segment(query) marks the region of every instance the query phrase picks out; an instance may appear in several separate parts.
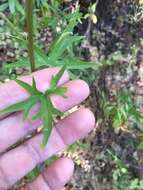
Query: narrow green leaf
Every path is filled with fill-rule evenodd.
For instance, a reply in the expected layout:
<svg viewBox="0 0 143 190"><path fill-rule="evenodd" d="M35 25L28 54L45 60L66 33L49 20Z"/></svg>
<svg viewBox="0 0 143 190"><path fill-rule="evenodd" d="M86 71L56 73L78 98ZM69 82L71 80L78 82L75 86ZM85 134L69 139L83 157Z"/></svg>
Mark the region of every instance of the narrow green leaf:
<svg viewBox="0 0 143 190"><path fill-rule="evenodd" d="M81 22L81 18L82 16L80 10L79 12L79 8L77 8L76 11L70 14L69 15L69 21L65 29L64 28L64 32L72 32L74 28L77 24Z"/></svg>
<svg viewBox="0 0 143 190"><path fill-rule="evenodd" d="M60 70L56 75L52 77L51 83L51 87L55 87L58 83L65 71L67 66L65 63L62 68Z"/></svg>
<svg viewBox="0 0 143 190"><path fill-rule="evenodd" d="M2 3L4 4L0 5L0 10L1 12L8 8L8 3Z"/></svg>
<svg viewBox="0 0 143 190"><path fill-rule="evenodd" d="M67 65L67 68L72 69L78 69L80 70L87 69L91 68L95 70L99 70L101 67L102 66L103 66L101 62L90 62L82 60L76 57L65 57L64 59L64 63L68 64Z"/></svg>
<svg viewBox="0 0 143 190"><path fill-rule="evenodd" d="M9 8L11 13L14 14L15 13L16 1L17 0L8 0Z"/></svg>
<svg viewBox="0 0 143 190"><path fill-rule="evenodd" d="M11 113L24 110L25 106L28 101L29 100L25 100L25 101L20 102L10 106L6 108L1 111L0 112L2 114Z"/></svg>
<svg viewBox="0 0 143 190"><path fill-rule="evenodd" d="M59 157L55 155L51 157L46 160L45 163L48 167L49 166L55 162L55 161L59 159Z"/></svg>
<svg viewBox="0 0 143 190"><path fill-rule="evenodd" d="M47 143L49 138L52 131L53 125L53 119L52 112L50 104L49 97L48 100L46 96L42 96L44 97L41 100L42 112L43 128L43 136L42 147L45 147Z"/></svg>
<svg viewBox="0 0 143 190"><path fill-rule="evenodd" d="M25 106L25 108L23 112L23 120L26 120L31 109L39 100L39 97L37 96L31 96L28 100Z"/></svg>
<svg viewBox="0 0 143 190"><path fill-rule="evenodd" d="M61 117L62 115L63 117L64 113L57 109L53 107L52 109L52 113L56 115Z"/></svg>
<svg viewBox="0 0 143 190"><path fill-rule="evenodd" d="M45 64L43 65L47 65L47 61L48 57L42 49L37 46L39 45L34 45L35 55L40 61L43 61L41 62Z"/></svg>
<svg viewBox="0 0 143 190"><path fill-rule="evenodd" d="M19 1L16 1L16 9L24 16L25 15L25 11L23 6L21 5Z"/></svg>
<svg viewBox="0 0 143 190"><path fill-rule="evenodd" d="M47 117L44 117L43 122L43 136L42 147L45 147L46 146L49 139L50 135L52 131L53 123L52 114L47 113Z"/></svg>
<svg viewBox="0 0 143 190"><path fill-rule="evenodd" d="M33 89L37 90L35 78L33 76L32 78L32 85Z"/></svg>
<svg viewBox="0 0 143 190"><path fill-rule="evenodd" d="M52 102L50 98L48 98L48 102L50 109L51 107L52 114L59 116L63 116L64 113L59 110L53 106Z"/></svg>
<svg viewBox="0 0 143 190"><path fill-rule="evenodd" d="M5 64L4 68L9 69L13 69L17 67L19 68L26 67L28 68L29 66L28 62L29 63L27 58L21 58L21 59L15 62L9 64Z"/></svg>
<svg viewBox="0 0 143 190"><path fill-rule="evenodd" d="M79 43L83 37L81 36L72 36L70 32L65 32L67 33L62 33L62 34L57 40L53 46L52 45L51 52L49 54L49 59L53 60L51 61L56 61L61 58L63 54L69 46L70 47L75 43Z"/></svg>
<svg viewBox="0 0 143 190"><path fill-rule="evenodd" d="M67 91L67 87L58 87L54 90L54 94L61 96L65 98L67 98L67 96L65 96L65 94Z"/></svg>
<svg viewBox="0 0 143 190"><path fill-rule="evenodd" d="M34 77L32 77L32 86L33 90L37 96L40 95L42 95L42 92L41 92L37 89L36 82Z"/></svg>
<svg viewBox="0 0 143 190"><path fill-rule="evenodd" d="M137 148L140 150L143 150L143 141L141 142L140 143Z"/></svg>
<svg viewBox="0 0 143 190"><path fill-rule="evenodd" d="M37 94L37 93L32 87L32 86L25 82L21 80L17 79L14 80L23 88L32 95Z"/></svg>
<svg viewBox="0 0 143 190"><path fill-rule="evenodd" d="M29 178L27 179L32 181L37 178L40 174L40 169L37 167L36 166L33 170L26 175L26 178Z"/></svg>

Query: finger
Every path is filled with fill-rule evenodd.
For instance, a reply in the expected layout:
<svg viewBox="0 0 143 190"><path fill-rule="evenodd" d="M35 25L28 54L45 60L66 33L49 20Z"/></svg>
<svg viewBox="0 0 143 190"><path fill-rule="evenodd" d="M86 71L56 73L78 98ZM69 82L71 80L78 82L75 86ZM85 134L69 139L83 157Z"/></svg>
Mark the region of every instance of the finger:
<svg viewBox="0 0 143 190"><path fill-rule="evenodd" d="M93 129L95 122L94 116L90 110L86 109L82 109L80 110L75 112L66 118L58 122L55 128L54 128L50 137L46 148L42 149L40 145L43 137L42 134L40 134L29 140L24 144L6 153L0 157L0 189L6 189L24 176L30 171L38 164L55 154L59 151L63 149L67 146L73 143L77 140L84 137L86 135Z"/></svg>
<svg viewBox="0 0 143 190"><path fill-rule="evenodd" d="M18 112L18 113L10 115L10 116L0 121L0 133L4 135L0 135L0 152L2 152L22 138L33 131L42 124L40 120L32 121L32 119L28 119L28 120L23 122L22 119L22 113ZM83 81L79 80L74 80L76 81L70 81L64 85L68 88L67 94L66 94L68 98L66 98L66 99L59 96L53 96L52 99L53 103L55 106L56 107L62 111L65 111L76 105L80 103L85 99L86 99L89 94L89 88L87 84Z"/></svg>
<svg viewBox="0 0 143 190"><path fill-rule="evenodd" d="M60 190L70 179L73 173L74 167L73 161L70 159L66 158L62 158L58 160L44 171L35 181L29 184L25 187L20 190L31 190L35 189L40 190Z"/></svg>
<svg viewBox="0 0 143 190"><path fill-rule="evenodd" d="M9 81L11 82L5 83L2 85L0 85L0 110L1 110L11 105L24 100L28 97L29 94L14 81ZM47 69L41 70L36 72L31 75L22 77L19 79L21 79L28 83L32 83L32 77L33 75L36 81L37 87L40 91L44 91L45 90L49 87L50 83L51 77L56 74L59 70L58 68L49 68ZM62 84L68 81L69 79L68 73L66 71L59 82L59 84Z"/></svg>

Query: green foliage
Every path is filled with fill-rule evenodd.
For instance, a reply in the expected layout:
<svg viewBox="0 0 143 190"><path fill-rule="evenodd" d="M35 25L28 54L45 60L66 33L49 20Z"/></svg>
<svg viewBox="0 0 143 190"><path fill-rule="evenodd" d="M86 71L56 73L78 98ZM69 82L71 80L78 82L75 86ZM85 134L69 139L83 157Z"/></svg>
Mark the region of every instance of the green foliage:
<svg viewBox="0 0 143 190"><path fill-rule="evenodd" d="M38 167L36 167L30 172L26 175L26 177L29 181L33 181L35 179L40 175L41 171L40 167L36 166ZM53 156L49 158L44 162L47 168L48 165L49 166L55 162L58 158L56 155L54 156Z"/></svg>
<svg viewBox="0 0 143 190"><path fill-rule="evenodd" d="M115 169L112 171L113 183L113 188L116 190L123 190L123 189L125 190L129 185L129 180L128 169L125 164L117 155L112 152L108 150L109 156L110 154L113 160L115 165Z"/></svg>
<svg viewBox="0 0 143 190"><path fill-rule="evenodd" d="M134 15L130 15L129 13L128 17L128 21L133 24L137 23L141 23L143 19L143 1L141 0L139 0L139 3L137 7L135 8Z"/></svg>
<svg viewBox="0 0 143 190"><path fill-rule="evenodd" d="M100 65L82 60L76 56L75 55L74 50L74 46L79 44L84 38L83 36L73 35L73 32L74 28L80 20L81 16L78 8L74 13L67 15L66 20L64 17L66 23L67 24L62 27L61 26L61 31L62 32L58 33L50 47L50 50L47 56L42 49L37 46L39 46L35 41L34 47L34 51L36 63L36 69L45 67L54 66L61 66L65 63L67 63L67 68L74 69L80 69L93 68L97 69ZM14 27L12 23L7 19L5 18L13 33L13 37L15 38L22 48L27 48L27 39L21 33L19 29ZM5 68L9 69L21 67L26 67L28 68L29 66L27 58L22 58L17 61L10 64L5 64Z"/></svg>
<svg viewBox="0 0 143 190"><path fill-rule="evenodd" d="M137 190L135 189L139 190L143 189L143 180L141 179L136 178L130 181L129 190Z"/></svg>
<svg viewBox="0 0 143 190"><path fill-rule="evenodd" d="M22 13L20 14L25 15L25 10L24 12L25 7L26 6L18 1L20 0L4 0L2 4L1 6L0 4L0 11L5 11L6 9L9 10L12 15L19 13ZM42 8L48 6L47 0L35 0L35 4L37 8Z"/></svg>
<svg viewBox="0 0 143 190"><path fill-rule="evenodd" d="M89 148L89 144L87 143L85 143L78 141L77 142L73 144L68 147L67 151L74 152L75 152L79 149L86 150Z"/></svg>
<svg viewBox="0 0 143 190"><path fill-rule="evenodd" d="M38 8L45 6L48 4L47 1L48 0L36 0L35 3Z"/></svg>
<svg viewBox="0 0 143 190"><path fill-rule="evenodd" d="M58 160L59 157L55 155L49 158L45 161L46 166L50 166L52 164L57 160Z"/></svg>
<svg viewBox="0 0 143 190"><path fill-rule="evenodd" d="M129 121L132 121L137 123L139 128L142 130L143 129L142 127L143 121L143 117L140 112L139 108L137 106L134 102L132 93L128 90L122 90L121 92L117 93L117 94L112 102L106 101L106 99L104 100L103 107L104 112L105 116L105 118L109 119L112 121L112 125L117 131L121 128L125 128L129 125Z"/></svg>
<svg viewBox="0 0 143 190"><path fill-rule="evenodd" d="M113 189L116 190L141 190L143 187L143 180L139 178L133 178L131 177L129 169L127 165L115 154L112 151L108 150L107 151L111 157L115 165L115 169L112 170L112 174L113 182L112 180Z"/></svg>
<svg viewBox="0 0 143 190"><path fill-rule="evenodd" d="M9 9L10 13L13 15L17 13L19 13L23 15L25 14L24 8L20 3L18 0L5 0L1 6L0 4L0 11L5 11L3 10Z"/></svg>
<svg viewBox="0 0 143 190"><path fill-rule="evenodd" d="M56 75L52 77L50 88L49 88L43 93L41 92L37 89L35 80L33 77L32 85L29 85L29 84L17 79L15 81L23 88L29 93L30 97L27 99L23 101L17 103L8 107L3 110L0 111L1 115L9 113L11 113L19 111L23 111L23 118L24 120L27 119L28 115L29 115L30 111L35 104L39 103L40 105L40 111L33 116L32 118L33 120L37 119L41 119L43 122L43 139L42 146L46 146L47 143L53 127L54 120L54 116L62 116L63 114L62 112L56 109L53 105L50 97L52 96L50 95L56 94L65 98L65 94L67 90L65 87L58 87L58 83L60 79L64 73L66 68L66 65L64 65L61 69Z"/></svg>
<svg viewBox="0 0 143 190"><path fill-rule="evenodd" d="M32 171L27 174L26 177L29 181L33 181L34 180L39 176L40 172L39 168L37 167L35 167Z"/></svg>
<svg viewBox="0 0 143 190"><path fill-rule="evenodd" d="M94 3L90 5L88 9L88 13L84 16L85 20L86 18L90 18L93 23L96 24L97 22L97 17L95 13L96 11L97 3Z"/></svg>

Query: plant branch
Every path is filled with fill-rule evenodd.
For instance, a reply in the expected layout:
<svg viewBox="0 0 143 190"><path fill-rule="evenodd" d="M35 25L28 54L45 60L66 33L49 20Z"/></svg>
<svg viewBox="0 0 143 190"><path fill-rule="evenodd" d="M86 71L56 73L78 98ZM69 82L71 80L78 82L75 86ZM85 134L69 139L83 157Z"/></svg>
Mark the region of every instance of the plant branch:
<svg viewBox="0 0 143 190"><path fill-rule="evenodd" d="M34 51L33 32L33 0L26 0L27 14L27 22L28 38L28 51L29 57L31 68L31 72L34 72L35 70L35 64Z"/></svg>

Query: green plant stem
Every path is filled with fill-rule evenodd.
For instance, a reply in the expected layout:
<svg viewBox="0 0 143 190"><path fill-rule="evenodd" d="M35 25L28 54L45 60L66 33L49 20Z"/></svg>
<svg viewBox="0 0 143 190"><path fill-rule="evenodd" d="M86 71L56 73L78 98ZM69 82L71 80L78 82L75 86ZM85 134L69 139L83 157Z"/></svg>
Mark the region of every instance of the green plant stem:
<svg viewBox="0 0 143 190"><path fill-rule="evenodd" d="M33 40L34 42L33 37L33 0L26 0L27 12L27 22L28 38L28 51L30 63L31 68L31 72L34 72L35 70L35 65L34 50L34 45Z"/></svg>

